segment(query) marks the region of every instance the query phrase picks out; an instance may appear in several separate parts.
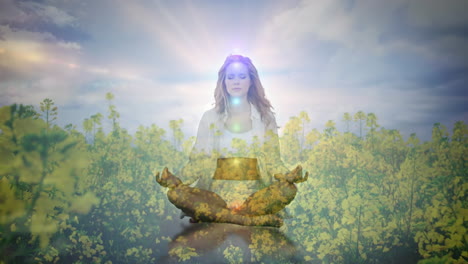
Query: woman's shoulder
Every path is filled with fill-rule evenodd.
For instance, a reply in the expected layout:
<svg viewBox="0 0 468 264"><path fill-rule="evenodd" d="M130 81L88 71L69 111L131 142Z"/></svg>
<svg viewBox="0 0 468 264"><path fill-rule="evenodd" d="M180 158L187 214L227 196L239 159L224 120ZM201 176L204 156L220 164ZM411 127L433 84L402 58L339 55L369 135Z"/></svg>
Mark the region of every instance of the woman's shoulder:
<svg viewBox="0 0 468 264"><path fill-rule="evenodd" d="M204 112L201 119L201 122L208 123L213 123L219 120L220 116L215 107L212 108Z"/></svg>
<svg viewBox="0 0 468 264"><path fill-rule="evenodd" d="M212 119L216 118L220 115L217 112L215 107L212 108L204 112L202 117L203 119L207 118Z"/></svg>

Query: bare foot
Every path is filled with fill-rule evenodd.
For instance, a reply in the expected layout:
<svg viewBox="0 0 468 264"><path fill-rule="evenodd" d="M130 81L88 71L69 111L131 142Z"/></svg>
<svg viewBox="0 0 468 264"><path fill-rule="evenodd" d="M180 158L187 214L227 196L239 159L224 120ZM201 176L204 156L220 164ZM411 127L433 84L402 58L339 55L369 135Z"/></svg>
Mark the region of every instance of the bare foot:
<svg viewBox="0 0 468 264"><path fill-rule="evenodd" d="M280 180L278 181L284 180L290 183L298 183L305 182L308 178L308 172L305 173L304 178L302 175L302 169L301 165L298 165L295 169L290 172L286 174L279 173L274 175L275 179Z"/></svg>
<svg viewBox="0 0 468 264"><path fill-rule="evenodd" d="M182 181L174 175L171 173L169 171L167 167L163 168L162 177L158 176L160 175L159 172L156 174L156 180L161 186L171 188L171 189L176 187L183 183L182 182Z"/></svg>

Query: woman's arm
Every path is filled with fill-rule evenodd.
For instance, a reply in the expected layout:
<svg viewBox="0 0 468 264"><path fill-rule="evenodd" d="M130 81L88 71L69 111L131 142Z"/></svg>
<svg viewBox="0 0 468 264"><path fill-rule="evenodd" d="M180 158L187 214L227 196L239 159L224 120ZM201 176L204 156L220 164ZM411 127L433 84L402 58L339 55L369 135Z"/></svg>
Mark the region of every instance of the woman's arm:
<svg viewBox="0 0 468 264"><path fill-rule="evenodd" d="M213 174L214 166L216 163L213 158L214 138L214 132L211 128L213 119L209 112L205 112L201 119L198 129L195 143L189 156L189 160L188 162L181 171L180 177L184 184L191 184L199 179L201 180L197 183L197 187L207 189L207 177Z"/></svg>
<svg viewBox="0 0 468 264"><path fill-rule="evenodd" d="M266 130L264 139L263 152L263 156L265 160L265 164L268 174L270 182L265 184L270 184L273 180L274 175L278 173L285 173L289 172L288 168L284 164L281 158L279 139L277 125L276 121L273 115L271 115L270 120L266 126Z"/></svg>

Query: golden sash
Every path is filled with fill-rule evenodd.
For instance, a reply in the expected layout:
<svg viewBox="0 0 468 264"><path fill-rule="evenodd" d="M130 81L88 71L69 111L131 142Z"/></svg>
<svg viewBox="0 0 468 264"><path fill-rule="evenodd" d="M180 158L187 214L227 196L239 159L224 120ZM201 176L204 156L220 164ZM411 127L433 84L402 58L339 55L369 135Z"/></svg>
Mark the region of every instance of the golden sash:
<svg viewBox="0 0 468 264"><path fill-rule="evenodd" d="M217 167L214 174L213 179L218 180L259 180L260 178L257 167L257 158L242 158L236 157L234 158L217 158Z"/></svg>

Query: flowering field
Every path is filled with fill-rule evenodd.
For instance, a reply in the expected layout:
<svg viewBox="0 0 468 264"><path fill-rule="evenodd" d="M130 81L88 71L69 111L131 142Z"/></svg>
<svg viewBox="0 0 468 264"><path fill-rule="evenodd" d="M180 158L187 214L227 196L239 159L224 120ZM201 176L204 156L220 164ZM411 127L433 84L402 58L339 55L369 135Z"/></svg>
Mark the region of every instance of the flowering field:
<svg viewBox="0 0 468 264"><path fill-rule="evenodd" d="M51 99L45 99L38 110L31 106L16 105L0 107L0 263L170 263L174 262L203 263L208 258L227 263L253 262L258 263L414 263L466 263L468 259L468 127L462 122L457 122L450 133L443 125L434 124L430 142L420 142L415 134L404 140L399 131L381 128L374 114L359 112L342 116L348 131L338 131L334 121L329 121L323 131L308 130L309 117L304 111L285 124L280 140L283 160L290 169L299 164L309 173L308 181L297 185L299 190L295 200L288 207L289 217L281 228L249 228L232 225L184 225L178 217L178 210L168 202L164 189L155 183L154 174L166 166L176 174L187 161L194 137L185 140L181 130L182 120L171 121L169 132L157 126L140 127L133 136L119 125L119 114L112 102L113 95L108 94L109 110L105 117L98 113L83 121L81 133L72 123L62 128L54 124L58 111ZM104 133L102 122L111 122L112 130ZM249 151L239 141L239 151Z"/></svg>

